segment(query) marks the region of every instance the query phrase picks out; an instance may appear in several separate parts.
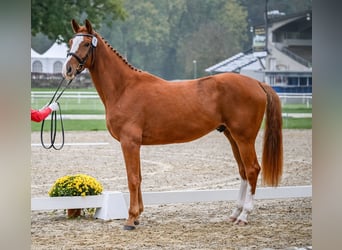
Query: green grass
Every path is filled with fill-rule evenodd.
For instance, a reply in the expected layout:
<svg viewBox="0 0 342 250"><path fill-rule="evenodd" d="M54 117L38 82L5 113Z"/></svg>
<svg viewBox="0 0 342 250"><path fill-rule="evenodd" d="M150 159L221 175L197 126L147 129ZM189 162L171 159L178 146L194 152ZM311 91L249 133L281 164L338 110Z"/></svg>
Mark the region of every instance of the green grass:
<svg viewBox="0 0 342 250"><path fill-rule="evenodd" d="M63 125L65 132L68 131L102 131L107 130L105 120L63 120ZM41 127L42 125L41 123L31 122L31 131L41 131ZM50 127L51 122L47 119L44 124L44 131L51 131L51 125ZM61 131L61 125L59 120L58 119L57 127L57 131Z"/></svg>
<svg viewBox="0 0 342 250"><path fill-rule="evenodd" d="M283 118L283 128L288 129L312 129L312 118ZM282 112L291 114L292 113L312 113L312 106L307 107L307 105L305 104L287 104L282 107Z"/></svg>
<svg viewBox="0 0 342 250"><path fill-rule="evenodd" d="M104 106L100 98L81 98L73 97L63 98L63 94L58 101L60 105L63 114L104 114ZM45 97L31 98L31 107L35 109L39 109L44 106L49 102L53 95L52 94ZM63 93L70 93L75 92L72 90L67 90ZM84 91L79 89L76 91ZM94 93L94 90L90 91Z"/></svg>
<svg viewBox="0 0 342 250"><path fill-rule="evenodd" d="M288 105L284 105L282 108L282 112L285 113L312 113L312 108L311 106L307 107L306 104L292 104Z"/></svg>
<svg viewBox="0 0 342 250"><path fill-rule="evenodd" d="M283 128L286 129L312 129L312 118L283 118Z"/></svg>

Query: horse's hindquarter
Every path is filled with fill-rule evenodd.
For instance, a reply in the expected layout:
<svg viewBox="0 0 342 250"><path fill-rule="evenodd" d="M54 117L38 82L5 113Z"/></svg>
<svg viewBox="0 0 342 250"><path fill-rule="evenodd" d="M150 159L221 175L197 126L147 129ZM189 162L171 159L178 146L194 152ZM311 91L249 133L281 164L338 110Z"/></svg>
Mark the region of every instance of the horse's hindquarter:
<svg viewBox="0 0 342 250"><path fill-rule="evenodd" d="M267 97L259 82L249 77L233 73L226 73L217 75L218 86L224 90L220 90L220 97L218 98L219 104L223 117L223 121L231 132L242 134L246 137L256 137L258 132L265 112Z"/></svg>

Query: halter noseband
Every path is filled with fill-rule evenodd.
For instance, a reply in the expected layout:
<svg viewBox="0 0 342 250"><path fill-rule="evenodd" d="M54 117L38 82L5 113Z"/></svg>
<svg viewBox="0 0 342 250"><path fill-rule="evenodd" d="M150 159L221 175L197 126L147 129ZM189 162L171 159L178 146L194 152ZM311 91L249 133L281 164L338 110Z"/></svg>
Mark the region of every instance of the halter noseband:
<svg viewBox="0 0 342 250"><path fill-rule="evenodd" d="M85 62L86 62L88 58L90 53L89 53L91 50L92 57L92 61L91 65L93 65L94 61L94 49L97 45L97 39L95 35L90 34L86 34L78 33L80 34L75 34L74 37L79 36L85 36L90 37L92 38L91 45L86 55L83 59L79 57L76 53L70 52L67 53L67 56L73 56L77 60L79 64L76 70L77 74L81 73L83 71Z"/></svg>

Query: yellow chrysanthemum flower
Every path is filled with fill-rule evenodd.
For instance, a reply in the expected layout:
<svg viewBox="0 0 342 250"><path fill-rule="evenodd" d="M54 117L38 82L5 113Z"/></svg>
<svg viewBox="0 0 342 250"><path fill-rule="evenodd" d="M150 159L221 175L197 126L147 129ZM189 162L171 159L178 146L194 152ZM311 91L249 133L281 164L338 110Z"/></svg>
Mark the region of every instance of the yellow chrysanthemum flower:
<svg viewBox="0 0 342 250"><path fill-rule="evenodd" d="M83 174L76 174L78 175L64 176L57 180L48 192L49 196L79 196L94 195L101 194L103 188L101 184L94 178L90 176Z"/></svg>

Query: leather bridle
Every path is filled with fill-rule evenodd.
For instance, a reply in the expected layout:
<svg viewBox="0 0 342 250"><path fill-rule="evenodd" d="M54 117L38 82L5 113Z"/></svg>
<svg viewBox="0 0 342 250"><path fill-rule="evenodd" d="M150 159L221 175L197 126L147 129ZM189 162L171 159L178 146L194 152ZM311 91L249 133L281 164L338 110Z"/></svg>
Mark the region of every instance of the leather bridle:
<svg viewBox="0 0 342 250"><path fill-rule="evenodd" d="M90 34L86 34L78 33L80 34L75 34L74 37L79 36L85 36L90 37L92 38L91 43L91 45L85 57L83 58L82 58L75 53L71 52L69 52L68 51L67 56L72 56L77 60L79 64L76 69L76 73L78 74L82 72L84 70L86 61L87 61L90 54L92 54L92 59L91 66L93 65L95 57L95 52L94 48L96 48L97 44L97 39L95 35Z"/></svg>
<svg viewBox="0 0 342 250"><path fill-rule="evenodd" d="M52 103L53 101L58 103L59 107L59 112L62 137L60 146L56 146L55 141L56 143L57 123L57 111L53 111L51 114L51 118L50 145L46 145L44 142L43 136L45 120L42 121L41 130L41 142L42 146L46 149L55 148L53 149L59 150L63 148L64 144L64 129L61 110L58 100L66 89L71 83L73 79L69 80L66 86L60 91L60 89L65 79L64 77L59 84L55 92L48 105ZM97 45L97 39L95 35L89 34L85 34L79 33L74 36L87 36L92 38L91 45L85 57L83 59L75 53L71 52L67 53L67 56L72 56L78 61L79 65L77 66L76 73L79 74L84 70L86 61L87 61L90 54L92 54L92 59L91 66L93 65L95 56L95 49L94 49ZM59 91L58 97L56 96Z"/></svg>

